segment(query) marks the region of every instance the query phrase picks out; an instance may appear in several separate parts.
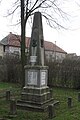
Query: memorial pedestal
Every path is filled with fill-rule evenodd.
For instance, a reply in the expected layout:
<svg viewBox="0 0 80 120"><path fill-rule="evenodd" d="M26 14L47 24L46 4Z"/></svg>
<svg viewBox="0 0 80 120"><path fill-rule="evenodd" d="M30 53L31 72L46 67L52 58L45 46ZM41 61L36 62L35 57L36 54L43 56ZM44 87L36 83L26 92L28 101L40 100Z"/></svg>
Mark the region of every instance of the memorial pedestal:
<svg viewBox="0 0 80 120"><path fill-rule="evenodd" d="M29 66L25 66L25 80L26 78L25 87L24 86L23 90L21 94L21 100L18 100L17 103L18 108L27 109L31 110L34 109L32 110L37 109L39 111L45 111L50 103L53 102L52 93L47 85L47 83L48 69L47 71L48 67L46 66L41 67L43 66L31 66L27 65Z"/></svg>

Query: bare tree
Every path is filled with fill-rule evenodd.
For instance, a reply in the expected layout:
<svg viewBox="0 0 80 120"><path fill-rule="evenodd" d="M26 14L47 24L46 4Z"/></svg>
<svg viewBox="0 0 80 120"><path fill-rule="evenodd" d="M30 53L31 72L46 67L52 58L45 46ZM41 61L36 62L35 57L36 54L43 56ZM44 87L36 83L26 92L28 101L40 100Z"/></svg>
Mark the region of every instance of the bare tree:
<svg viewBox="0 0 80 120"><path fill-rule="evenodd" d="M47 22L50 26L55 28L60 27L64 28L64 27L61 23L61 19L68 19L68 17L67 13L65 13L61 7L62 7L61 4L65 1L63 0L23 0L21 3L21 0L15 0L14 4L13 2L13 6L11 6L11 9L9 9L7 14L9 15L7 16L12 15L16 16L14 15L16 12L17 10L19 14L19 11L21 14L20 8L22 5L23 3L24 5L24 20L25 26L28 20L36 11L40 11L45 18ZM21 18L22 17L18 18L17 22L18 22L17 24L21 22Z"/></svg>
<svg viewBox="0 0 80 120"><path fill-rule="evenodd" d="M60 22L61 22L59 18L67 18L67 17L64 11L59 7L61 1L62 3L62 0L15 0L14 4L13 2L13 8L12 6L11 10L8 11L8 15L14 15L17 10L18 10L19 13L19 9L20 11L21 15L20 19L19 19L17 24L20 23L21 23L21 53L22 69L22 82L24 86L25 77L24 79L25 74L24 70L25 60L25 34L26 24L28 20L36 11L40 11L46 20L47 24L50 25L50 26L55 28L60 27L64 28L65 27L61 25ZM20 8L22 9L20 10L19 8Z"/></svg>

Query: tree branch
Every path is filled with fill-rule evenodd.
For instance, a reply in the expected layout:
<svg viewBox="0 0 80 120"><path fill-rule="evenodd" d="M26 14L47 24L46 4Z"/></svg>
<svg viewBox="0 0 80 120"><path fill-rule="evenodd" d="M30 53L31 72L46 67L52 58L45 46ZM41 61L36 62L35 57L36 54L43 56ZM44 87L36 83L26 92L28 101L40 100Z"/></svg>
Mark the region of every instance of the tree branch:
<svg viewBox="0 0 80 120"><path fill-rule="evenodd" d="M6 16L3 17L7 17L14 14L16 10L21 6L19 5L17 6L16 7L13 11L9 12L11 11L9 10Z"/></svg>
<svg viewBox="0 0 80 120"><path fill-rule="evenodd" d="M34 4L30 10L31 12L32 10L36 5L39 0L36 0Z"/></svg>
<svg viewBox="0 0 80 120"><path fill-rule="evenodd" d="M50 26L54 26L52 24L54 24L54 23L59 26L59 19L56 18L58 17L59 18L60 17L68 20L67 14L68 16L70 16L61 9L63 8L59 8L59 6L57 4L57 0L33 0L35 1L29 0L25 0L24 7L24 23L26 26L26 23L29 17L34 14L34 12L38 10L42 13L43 13L43 14L47 20ZM15 0L13 7L15 9L12 9L12 10L8 12L8 16L9 16L15 13L15 12L20 6L20 0ZM60 27L62 27L61 24ZM47 14L47 18L46 16ZM53 20L53 23L52 22ZM51 22L51 25L50 23Z"/></svg>
<svg viewBox="0 0 80 120"><path fill-rule="evenodd" d="M42 4L45 3L46 0L43 0L39 5L35 7L34 5L34 8L29 11L32 12L41 7Z"/></svg>
<svg viewBox="0 0 80 120"><path fill-rule="evenodd" d="M57 22L57 20L56 20L51 16L47 13L46 12L44 16L44 13L43 15L47 22L47 24L51 27L57 28L58 25L58 29L60 27L66 29L68 28L66 28ZM54 25L54 23L55 23L55 24ZM57 26L56 27L56 25L57 25Z"/></svg>

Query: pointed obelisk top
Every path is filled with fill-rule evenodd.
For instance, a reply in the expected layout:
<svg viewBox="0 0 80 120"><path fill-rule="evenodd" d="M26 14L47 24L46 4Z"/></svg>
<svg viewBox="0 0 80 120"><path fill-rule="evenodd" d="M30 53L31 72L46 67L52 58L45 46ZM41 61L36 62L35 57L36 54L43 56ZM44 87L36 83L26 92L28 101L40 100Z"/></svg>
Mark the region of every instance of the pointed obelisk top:
<svg viewBox="0 0 80 120"><path fill-rule="evenodd" d="M33 22L32 31L30 44L29 55L29 64L34 65L39 65L44 66L44 44L43 31L42 20L42 16L40 12L35 12Z"/></svg>

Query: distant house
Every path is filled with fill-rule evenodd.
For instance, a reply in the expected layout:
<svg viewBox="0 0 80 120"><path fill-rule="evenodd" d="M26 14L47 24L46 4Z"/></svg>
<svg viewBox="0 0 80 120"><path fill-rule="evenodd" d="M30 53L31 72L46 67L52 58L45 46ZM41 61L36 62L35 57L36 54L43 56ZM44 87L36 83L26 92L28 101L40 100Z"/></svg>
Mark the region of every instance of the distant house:
<svg viewBox="0 0 80 120"><path fill-rule="evenodd" d="M70 53L66 55L66 59L71 60L76 60L78 62L79 61L80 63L80 56L76 56L78 55L75 53Z"/></svg>
<svg viewBox="0 0 80 120"><path fill-rule="evenodd" d="M75 58L76 57L77 57L76 53L68 53L66 56L66 58L71 59Z"/></svg>
<svg viewBox="0 0 80 120"><path fill-rule="evenodd" d="M20 46L21 36L20 35L12 34L11 31L9 35L8 35L0 41L0 56L2 57L6 55L7 54L20 55L21 54L20 51ZM45 54L46 58L48 61L52 61L56 60L61 61L65 58L67 53L62 49L53 43L48 41L44 41ZM31 37L30 39L30 37L26 37L26 52L28 52L29 48L28 50L29 47Z"/></svg>

